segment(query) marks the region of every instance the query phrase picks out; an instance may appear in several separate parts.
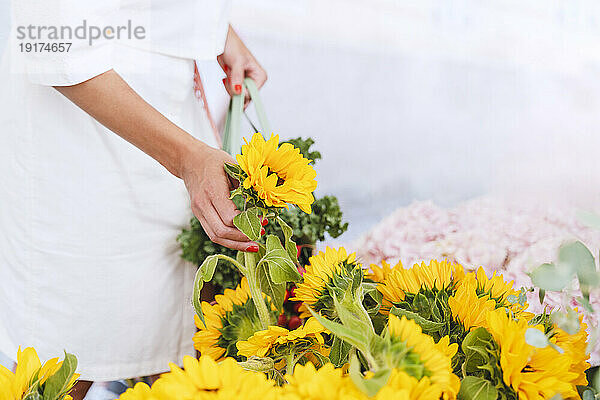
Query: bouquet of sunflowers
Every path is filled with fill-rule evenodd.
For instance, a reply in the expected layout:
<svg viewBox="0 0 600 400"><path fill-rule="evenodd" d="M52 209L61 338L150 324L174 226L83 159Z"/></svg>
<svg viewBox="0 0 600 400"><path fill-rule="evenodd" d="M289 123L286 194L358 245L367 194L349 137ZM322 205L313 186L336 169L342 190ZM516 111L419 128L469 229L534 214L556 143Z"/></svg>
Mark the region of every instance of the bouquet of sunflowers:
<svg viewBox="0 0 600 400"><path fill-rule="evenodd" d="M406 268L400 263L363 266L355 255L342 248L329 248L312 256L304 270L300 267L293 229L280 216L291 205L310 215L317 183L311 161L289 142L280 145L278 135L266 139L258 132L242 147L236 163L224 165L225 171L240 184L231 194L243 208L233 222L249 239L260 244L258 253L212 254L204 259L197 272L192 299L198 330L193 339L200 358L184 357L182 368L173 364L151 387L141 382L121 395L122 400L254 399L259 400L280 399L284 400L321 399L490 400L582 398L592 400L598 395L587 384L588 357L586 325L576 310L571 311L572 318L557 318L551 313L533 314L527 311L527 289L517 290L500 275L487 276L482 268L469 272L458 263L431 261ZM16 374L0 370L0 388L9 387L10 391L0 391L1 399L65 399L73 380L76 360L68 354L61 365L54 359L43 366L29 348L20 356ZM212 302L201 302L200 291L224 262L237 269L243 277L236 289L227 289ZM292 330L276 325L291 282L297 286L290 300L299 302L303 323ZM585 267L572 268L586 285L596 284L597 270L587 263ZM555 289L546 278L557 273L555 265L545 265L534 277L549 290ZM261 225L266 218L279 226L283 235L261 234ZM243 105L241 95L234 101L240 111Z"/></svg>
<svg viewBox="0 0 600 400"><path fill-rule="evenodd" d="M239 253L234 257L218 254L207 257L198 270L193 297L198 330L193 339L201 358L185 357L182 369L174 365L151 388L142 382L122 395L121 399L193 399L198 398L283 399L503 399L529 399L574 398L595 396L587 386L585 371L589 368L585 324L580 321L576 329L568 332L557 325L549 313L535 315L527 312L526 290L517 290L501 276L486 276L484 269L468 272L460 264L433 261L406 268L400 263L392 267L388 264L364 266L343 248L329 248L311 257L302 276L298 271L297 251L292 230L280 217L280 212L291 204L310 214L316 175L308 159L289 143L279 145L277 135L265 140L258 132L245 144L237 158L239 165L225 165L226 172L241 183L231 194L243 198L243 211L233 222L250 239L261 243L259 253ZM223 261L239 270L244 277L237 288L226 290L211 303L200 301L200 290ZM291 330L276 325L277 317L282 309L286 287L291 281L298 285L291 300L302 302L303 325ZM274 235L260 236L261 219L276 220L284 234L283 240Z"/></svg>

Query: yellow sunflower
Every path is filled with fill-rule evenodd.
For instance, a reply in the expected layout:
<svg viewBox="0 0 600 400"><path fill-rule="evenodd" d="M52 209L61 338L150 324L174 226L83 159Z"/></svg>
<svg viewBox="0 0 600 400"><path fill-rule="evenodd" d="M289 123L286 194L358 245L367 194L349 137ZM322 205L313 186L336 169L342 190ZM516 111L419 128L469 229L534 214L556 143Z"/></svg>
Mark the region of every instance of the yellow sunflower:
<svg viewBox="0 0 600 400"><path fill-rule="evenodd" d="M303 276L303 282L297 285L295 292L295 296L289 300L303 302L312 307L316 304L325 291L325 287L336 274L341 274L345 272L345 267L349 266L350 268L361 266L356 261L356 257L355 252L349 255L343 247L336 249L327 247L324 253L323 251L309 258L309 263Z"/></svg>
<svg viewBox="0 0 600 400"><path fill-rule="evenodd" d="M302 351L315 351L325 355L327 349L324 346L324 340L323 335L326 331L324 327L314 318L309 318L303 326L291 331L278 326L269 326L268 329L257 332L245 341L237 342L238 354L248 357L255 356L261 357L270 356L277 356L270 352L280 345L302 346Z"/></svg>
<svg viewBox="0 0 600 400"><path fill-rule="evenodd" d="M315 169L310 165L311 160L303 157L299 150L289 143L285 143L279 146L279 135L274 135L266 142L261 133L255 133L250 142L242 146L241 154L236 156L238 163L247 176L243 183L244 189L254 189L260 199L269 207L287 207L287 204L295 204L304 212L311 213L311 205L314 201L313 192L317 186Z"/></svg>
<svg viewBox="0 0 600 400"><path fill-rule="evenodd" d="M293 375L286 375L287 384L283 386L281 398L283 400L365 400L368 399L362 392L358 390L349 377L344 374L341 368L336 368L331 364L327 364L317 370L311 362L304 365L297 365Z"/></svg>
<svg viewBox="0 0 600 400"><path fill-rule="evenodd" d="M502 275L496 275L498 271L494 271L492 277L488 278L483 268L479 267L476 272L472 272L467 275L475 276L474 277L477 284L477 294L480 296L486 296L491 299L495 300L498 306L505 306L515 313L520 313L528 307L526 302L521 305L517 302L511 303L507 301L507 296L518 296L519 292L513 289L513 281L505 281Z"/></svg>
<svg viewBox="0 0 600 400"><path fill-rule="evenodd" d="M384 260L381 260L381 266L374 264L370 264L370 271L365 271L365 276L366 278L379 283L383 282L392 271L391 265ZM394 268L402 268L402 263L399 261Z"/></svg>
<svg viewBox="0 0 600 400"><path fill-rule="evenodd" d="M579 377L577 373L571 371L572 359L567 352L561 354L552 347L538 348L529 345L525 340L525 332L530 328L544 330L543 326L539 325L533 327L523 319L517 320L509 317L504 309L498 309L488 314L487 328L500 348L500 364L502 371L504 383L512 388L517 394L520 399L548 399L559 393L563 398L578 398L577 391L574 383Z"/></svg>
<svg viewBox="0 0 600 400"><path fill-rule="evenodd" d="M496 302L486 296L478 297L476 290L476 284L474 281L474 276L466 276L461 282L453 296L449 297L448 302L454 319L460 322L467 332L474 327L485 327L487 324L487 314L496 308Z"/></svg>
<svg viewBox="0 0 600 400"><path fill-rule="evenodd" d="M374 398L376 400L398 399L405 400L440 400L440 390L438 385L434 385L427 376L419 380L403 371L398 369L394 369L391 374L385 386L381 388Z"/></svg>
<svg viewBox="0 0 600 400"><path fill-rule="evenodd" d="M585 371L591 366L588 361L590 355L587 349L587 343L588 335L586 330L588 326L582 322L583 315L580 315L580 328L578 332L572 335L557 327L554 330L555 333L550 340L550 341L563 350L570 356L571 364L569 371L575 374L571 384L586 386L588 383Z"/></svg>
<svg viewBox="0 0 600 400"><path fill-rule="evenodd" d="M262 325L250 296L250 289L245 276L236 289L225 289L224 294L215 296L215 304L202 303L206 326L202 322L196 315L195 322L198 329L193 338L195 349L202 354L217 360L226 355L235 356L237 352L236 343L241 340L245 340L256 332L262 330ZM273 317L277 314L272 309Z"/></svg>
<svg viewBox="0 0 600 400"><path fill-rule="evenodd" d="M246 371L232 358L227 358L219 363L207 356L202 356L199 360L186 355L183 360L184 370L173 364L170 364L171 371L162 375L154 384L150 390L149 397L131 397L132 400L152 398L158 400L191 400L207 398L220 399L234 399L241 398L251 400L267 400L276 399L279 389L274 386L274 382L267 379L266 375L260 372ZM147 392L144 387L140 392Z"/></svg>
<svg viewBox="0 0 600 400"><path fill-rule="evenodd" d="M59 370L62 365L58 358L53 358L42 364L34 348L28 347L23 350L19 347L17 354L17 365L15 373L0 365L0 387L5 390L0 394L0 400L20 400L29 389L32 382L38 379L40 384L42 384ZM75 373L71 378L67 386L69 388L73 386L80 375ZM68 394L63 398L67 400L71 398Z"/></svg>
<svg viewBox="0 0 600 400"><path fill-rule="evenodd" d="M453 284L465 276L464 269L460 264L456 264L445 261L439 262L433 259L428 265L423 262L408 269L403 268L401 263L397 264L384 278L382 283L378 284L378 290L383 294L383 304L382 311L386 312L389 307L394 303L398 303L404 301L406 293L417 293L422 289L434 289L441 290Z"/></svg>
<svg viewBox="0 0 600 400"><path fill-rule="evenodd" d="M411 355L415 356L418 363L422 366L423 376L416 377L421 379L426 378L431 384L432 389L427 389L433 393L437 393L437 399L443 394L445 397L454 398L458 392L460 385L459 378L452 373L451 358L456 352L458 348L457 344L449 345L449 340L445 339L441 340L436 344L431 336L423 333L421 327L415 322L404 317L400 319L393 315L390 315L387 329L393 340L405 343ZM404 368L405 372L410 375L413 368ZM398 369L403 369L400 365Z"/></svg>
<svg viewBox="0 0 600 400"><path fill-rule="evenodd" d="M139 382L132 388L128 388L119 398L119 400L155 400L155 398L152 394L151 388L145 383Z"/></svg>

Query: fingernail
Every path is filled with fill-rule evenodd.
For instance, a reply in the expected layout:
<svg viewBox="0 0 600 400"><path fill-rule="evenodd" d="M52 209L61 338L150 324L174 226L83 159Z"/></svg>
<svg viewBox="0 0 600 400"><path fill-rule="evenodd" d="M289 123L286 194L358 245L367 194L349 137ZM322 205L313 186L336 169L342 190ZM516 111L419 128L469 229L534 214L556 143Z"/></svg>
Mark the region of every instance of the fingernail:
<svg viewBox="0 0 600 400"><path fill-rule="evenodd" d="M261 228L260 234L261 236L265 234L265 229L263 228Z"/></svg>
<svg viewBox="0 0 600 400"><path fill-rule="evenodd" d="M234 88L236 93L239 94L243 93L242 92L242 86L240 84L236 84Z"/></svg>
<svg viewBox="0 0 600 400"><path fill-rule="evenodd" d="M264 226L268 225L269 222L268 219L264 218L266 219L264 219L261 221L261 225Z"/></svg>
<svg viewBox="0 0 600 400"><path fill-rule="evenodd" d="M227 73L229 70L229 68L226 64L224 67L224 71Z"/></svg>
<svg viewBox="0 0 600 400"><path fill-rule="evenodd" d="M227 79L229 78L223 78L222 81L225 86L227 85Z"/></svg>
<svg viewBox="0 0 600 400"><path fill-rule="evenodd" d="M247 252L251 252L254 253L258 252L259 248L258 245L249 245L246 249Z"/></svg>

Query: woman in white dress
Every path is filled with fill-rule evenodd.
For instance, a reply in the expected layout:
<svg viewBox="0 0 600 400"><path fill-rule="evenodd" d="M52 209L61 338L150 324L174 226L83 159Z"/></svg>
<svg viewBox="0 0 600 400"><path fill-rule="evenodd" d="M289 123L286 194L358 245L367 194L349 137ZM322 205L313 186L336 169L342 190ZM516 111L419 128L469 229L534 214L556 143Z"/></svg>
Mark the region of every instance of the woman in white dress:
<svg viewBox="0 0 600 400"><path fill-rule="evenodd" d="M227 75L224 84L230 94L241 93L243 76L252 76L261 87L267 75L228 24L228 0L45 0L13 0L13 30L0 73L0 350L14 358L18 346L34 346L43 360L62 354L63 349L78 356L82 382L76 388L75 399L83 398L91 382L157 374L167 370L169 362L180 363L184 355L193 353L194 324L190 296L195 267L182 261L174 238L188 220L190 205L213 241L234 249L254 251L258 248L234 227L235 206L228 198L229 182L223 171L223 163L232 159L218 148L206 112L194 92L195 60L217 59ZM144 40L74 40L69 52L22 52L16 26L81 25L85 18L87 25L126 25L125 20L144 27Z"/></svg>

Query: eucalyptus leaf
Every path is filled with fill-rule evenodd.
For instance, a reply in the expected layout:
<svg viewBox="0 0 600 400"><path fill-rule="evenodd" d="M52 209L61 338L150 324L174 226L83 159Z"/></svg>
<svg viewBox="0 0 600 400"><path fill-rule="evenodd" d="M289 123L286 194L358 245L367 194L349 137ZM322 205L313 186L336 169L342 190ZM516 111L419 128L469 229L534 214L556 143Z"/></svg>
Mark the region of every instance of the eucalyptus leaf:
<svg viewBox="0 0 600 400"><path fill-rule="evenodd" d="M600 230L600 215L587 211L585 211L581 210L577 212L577 218L585 225L591 228Z"/></svg>
<svg viewBox="0 0 600 400"><path fill-rule="evenodd" d="M77 358L72 354L65 352L65 357L60 368L51 376L45 381L43 400L57 400L67 393L70 388L70 382L77 368Z"/></svg>
<svg viewBox="0 0 600 400"><path fill-rule="evenodd" d="M545 263L536 268L529 274L531 278L532 282L535 286L548 291L562 291L569 283L573 272L567 268L569 266L563 266L563 268L557 268L556 265L549 263Z"/></svg>
<svg viewBox="0 0 600 400"><path fill-rule="evenodd" d="M595 287L600 285L600 276L597 272L594 257L587 247L579 241L562 245L559 251L559 265L565 265L572 271L576 272L578 279L584 291L584 286L589 287Z"/></svg>
<svg viewBox="0 0 600 400"><path fill-rule="evenodd" d="M544 289L540 288L538 293L538 297L541 305L542 304L543 304L545 297L546 291Z"/></svg>
<svg viewBox="0 0 600 400"><path fill-rule="evenodd" d="M571 309L566 312L559 311L552 313L551 318L552 322L570 335L576 334L581 328L578 314Z"/></svg>
<svg viewBox="0 0 600 400"><path fill-rule="evenodd" d="M583 392L582 396L582 400L595 400L595 396L593 391L589 389L587 389Z"/></svg>
<svg viewBox="0 0 600 400"><path fill-rule="evenodd" d="M295 262L290 259L289 255L285 249L282 246L276 235L268 235L266 239L266 253L260 262L266 262L268 265L270 277L274 283L279 284L290 282L296 282L301 280L301 276L297 270Z"/></svg>
<svg viewBox="0 0 600 400"><path fill-rule="evenodd" d="M251 240L255 241L259 239L262 226L258 215L260 211L258 207L254 207L242 212L234 217L233 221L235 226Z"/></svg>
<svg viewBox="0 0 600 400"><path fill-rule="evenodd" d="M458 394L458 400L496 400L498 396L498 392L492 383L480 377L470 376L466 376L461 382L460 390Z"/></svg>
<svg viewBox="0 0 600 400"><path fill-rule="evenodd" d="M549 343L548 339L544 333L544 332L534 328L528 328L525 333L525 341L530 345L539 348L543 348L548 347Z"/></svg>

